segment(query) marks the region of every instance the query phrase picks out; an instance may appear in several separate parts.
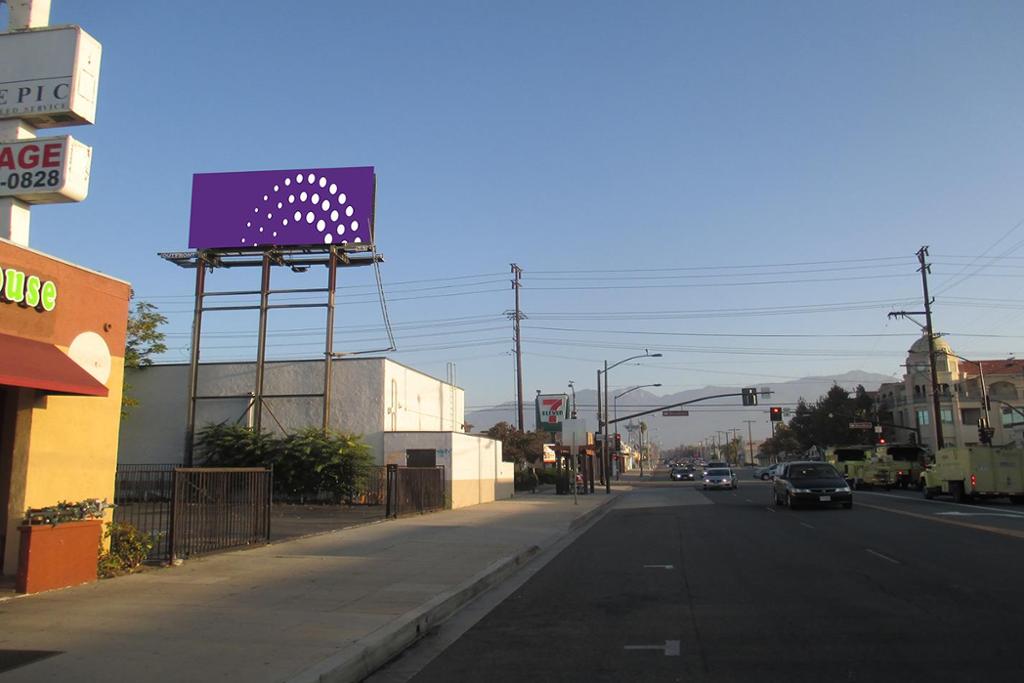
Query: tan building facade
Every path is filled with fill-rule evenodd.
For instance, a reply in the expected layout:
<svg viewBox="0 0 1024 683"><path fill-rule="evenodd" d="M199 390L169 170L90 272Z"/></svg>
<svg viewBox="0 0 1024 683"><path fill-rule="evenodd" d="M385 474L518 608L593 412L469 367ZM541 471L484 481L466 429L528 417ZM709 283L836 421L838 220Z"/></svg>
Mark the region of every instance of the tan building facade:
<svg viewBox="0 0 1024 683"><path fill-rule="evenodd" d="M935 340L937 375L944 446L969 446L978 444L978 421L983 415L981 379L983 373L990 404L989 422L994 431L993 444L1021 444L1024 425L1024 360L965 360L957 357L948 342L940 338ZM924 335L909 348L903 382L884 383L879 387L876 401L881 422L907 428L886 430L892 440L905 441L914 430L920 435L920 441L934 451L936 446L933 395L928 356L928 339Z"/></svg>
<svg viewBox="0 0 1024 683"><path fill-rule="evenodd" d="M123 365L130 292L129 284L0 238L0 458L0 551L3 574L10 575L18 570L19 528L28 509L93 498L113 500L123 377Z"/></svg>

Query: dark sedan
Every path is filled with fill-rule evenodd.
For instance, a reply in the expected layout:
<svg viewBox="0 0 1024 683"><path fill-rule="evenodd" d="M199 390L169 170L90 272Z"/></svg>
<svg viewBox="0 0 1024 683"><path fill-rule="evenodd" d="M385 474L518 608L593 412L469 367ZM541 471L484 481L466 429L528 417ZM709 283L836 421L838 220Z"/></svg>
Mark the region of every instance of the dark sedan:
<svg viewBox="0 0 1024 683"><path fill-rule="evenodd" d="M773 484L773 499L775 505L785 505L791 508L803 506L838 505L848 509L852 507L852 492L845 479L831 464L816 462L792 462L777 470Z"/></svg>
<svg viewBox="0 0 1024 683"><path fill-rule="evenodd" d="M670 479L674 481L695 481L697 477L696 469L692 467L674 467L670 472Z"/></svg>

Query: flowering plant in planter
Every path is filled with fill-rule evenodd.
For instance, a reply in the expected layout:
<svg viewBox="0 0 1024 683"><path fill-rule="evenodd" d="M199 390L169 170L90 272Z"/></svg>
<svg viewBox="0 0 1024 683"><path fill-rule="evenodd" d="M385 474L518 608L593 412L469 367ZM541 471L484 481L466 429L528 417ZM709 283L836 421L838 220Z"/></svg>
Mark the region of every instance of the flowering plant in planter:
<svg viewBox="0 0 1024 683"><path fill-rule="evenodd" d="M105 499L88 499L73 503L65 501L59 501L56 505L38 508L29 508L26 513L24 524L29 525L51 525L55 526L63 522L67 522L101 518L105 510L114 507Z"/></svg>

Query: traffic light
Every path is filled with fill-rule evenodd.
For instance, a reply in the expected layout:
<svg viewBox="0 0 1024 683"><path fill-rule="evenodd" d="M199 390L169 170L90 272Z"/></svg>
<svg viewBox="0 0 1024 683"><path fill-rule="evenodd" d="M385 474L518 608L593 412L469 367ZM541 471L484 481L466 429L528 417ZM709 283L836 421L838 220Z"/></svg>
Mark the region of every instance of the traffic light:
<svg viewBox="0 0 1024 683"><path fill-rule="evenodd" d="M991 445L994 432L994 430L988 426L988 421L984 418L980 418L978 421L978 439L981 444Z"/></svg>
<svg viewBox="0 0 1024 683"><path fill-rule="evenodd" d="M621 452L621 433L616 432L614 436L615 437L614 446L614 452L618 453Z"/></svg>
<svg viewBox="0 0 1024 683"><path fill-rule="evenodd" d="M772 406L769 410L770 417L770 421L774 422L778 422L782 421L782 408L777 406Z"/></svg>
<svg viewBox="0 0 1024 683"><path fill-rule="evenodd" d="M886 445L886 440L883 436L879 436L878 439L878 444L881 445Z"/></svg>
<svg viewBox="0 0 1024 683"><path fill-rule="evenodd" d="M742 406L753 406L757 405L757 392L756 388L744 388L741 390L742 396Z"/></svg>

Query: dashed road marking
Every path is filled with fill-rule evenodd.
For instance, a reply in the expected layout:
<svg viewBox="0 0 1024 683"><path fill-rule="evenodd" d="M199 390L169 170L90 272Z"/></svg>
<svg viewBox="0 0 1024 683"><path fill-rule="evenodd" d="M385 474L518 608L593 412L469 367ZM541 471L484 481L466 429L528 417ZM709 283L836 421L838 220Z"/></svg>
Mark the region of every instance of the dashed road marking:
<svg viewBox="0 0 1024 683"><path fill-rule="evenodd" d="M868 553L894 564L901 564L899 561L866 547L865 551Z"/></svg>
<svg viewBox="0 0 1024 683"><path fill-rule="evenodd" d="M768 506L767 505L765 509L769 511L774 513L776 510L772 507Z"/></svg>
<svg viewBox="0 0 1024 683"><path fill-rule="evenodd" d="M665 569L669 570L674 569L674 565L670 564L663 564L665 565L657 564L650 565L644 565L644 568L654 568Z"/></svg>
<svg viewBox="0 0 1024 683"><path fill-rule="evenodd" d="M800 522L800 525L810 529L814 529L815 527L811 525L804 522Z"/></svg>

